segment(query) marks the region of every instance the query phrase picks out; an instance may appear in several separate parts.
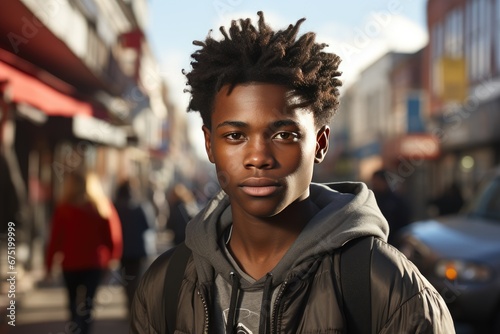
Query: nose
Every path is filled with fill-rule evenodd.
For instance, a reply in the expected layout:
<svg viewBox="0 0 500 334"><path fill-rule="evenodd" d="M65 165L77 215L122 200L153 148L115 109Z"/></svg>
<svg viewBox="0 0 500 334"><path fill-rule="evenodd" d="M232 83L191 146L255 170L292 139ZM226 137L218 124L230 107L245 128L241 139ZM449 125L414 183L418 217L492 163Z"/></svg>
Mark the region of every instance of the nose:
<svg viewBox="0 0 500 334"><path fill-rule="evenodd" d="M245 168L249 168L268 169L273 167L275 163L275 160L271 146L271 139L259 138L260 139L250 140L244 148L242 148L246 150L245 155L244 162Z"/></svg>

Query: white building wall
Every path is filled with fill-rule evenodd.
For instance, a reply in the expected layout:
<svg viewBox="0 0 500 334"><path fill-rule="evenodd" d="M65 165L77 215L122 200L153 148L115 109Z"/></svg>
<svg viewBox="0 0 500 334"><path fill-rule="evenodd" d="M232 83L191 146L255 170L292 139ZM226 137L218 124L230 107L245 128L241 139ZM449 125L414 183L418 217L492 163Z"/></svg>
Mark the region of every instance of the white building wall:
<svg viewBox="0 0 500 334"><path fill-rule="evenodd" d="M67 44L70 49L77 55L83 58L87 50L88 36L88 27L84 16L67 0L49 0L45 1L29 0L22 0L25 5L31 10L44 26L48 28L58 37Z"/></svg>
<svg viewBox="0 0 500 334"><path fill-rule="evenodd" d="M21 0L35 15L39 21L29 23L36 29L37 25L44 25L66 44L76 56L83 60L88 67L97 72L101 71L108 61L107 50L112 49L117 43L120 35L131 30L134 25L124 12L116 0L49 0L45 1L33 0ZM95 22L95 30L90 26L88 22Z"/></svg>
<svg viewBox="0 0 500 334"><path fill-rule="evenodd" d="M132 9L136 18L138 26L144 31L145 30L146 30L148 19L148 8L147 1L145 0L125 0L125 2L130 2L132 6Z"/></svg>
<svg viewBox="0 0 500 334"><path fill-rule="evenodd" d="M393 119L391 108L392 90L389 75L395 60L398 54L392 53L388 53L364 70L359 76L353 104L351 130L354 147L360 147L374 141L380 140L394 132L397 120Z"/></svg>

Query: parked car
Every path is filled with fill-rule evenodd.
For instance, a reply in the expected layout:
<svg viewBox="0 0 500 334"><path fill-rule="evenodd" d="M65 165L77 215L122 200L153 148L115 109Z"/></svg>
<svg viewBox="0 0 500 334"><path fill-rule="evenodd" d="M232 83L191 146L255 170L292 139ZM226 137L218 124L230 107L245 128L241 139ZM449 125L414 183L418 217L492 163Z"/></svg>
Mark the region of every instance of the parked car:
<svg viewBox="0 0 500 334"><path fill-rule="evenodd" d="M472 323L481 326L481 333L500 333L500 168L488 178L478 192L473 203L457 215L439 217L431 220L414 222L403 229L397 236L397 246L419 269L443 297L447 304L454 319L458 322Z"/></svg>

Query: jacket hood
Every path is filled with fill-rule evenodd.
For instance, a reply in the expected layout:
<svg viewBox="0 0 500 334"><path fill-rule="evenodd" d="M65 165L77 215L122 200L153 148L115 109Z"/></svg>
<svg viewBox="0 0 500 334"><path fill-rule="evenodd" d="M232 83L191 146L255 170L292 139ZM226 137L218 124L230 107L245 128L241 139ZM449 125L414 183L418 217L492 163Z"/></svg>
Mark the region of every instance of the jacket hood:
<svg viewBox="0 0 500 334"><path fill-rule="evenodd" d="M317 255L332 252L351 240L363 236L375 236L387 241L389 226L379 209L373 194L364 183L354 182L341 182L343 183L320 184L312 183L310 187L311 200L321 209L309 222L279 263L272 271L273 285L278 285L299 265L305 261ZM230 282L230 272L234 270L220 246L219 242L225 230L232 222L231 211L228 196L221 190L206 206L203 210L188 223L186 230L186 244L192 251L199 278L201 282L211 281L214 275L214 270ZM241 288L251 287L249 283L241 281ZM254 284L263 284L264 278Z"/></svg>

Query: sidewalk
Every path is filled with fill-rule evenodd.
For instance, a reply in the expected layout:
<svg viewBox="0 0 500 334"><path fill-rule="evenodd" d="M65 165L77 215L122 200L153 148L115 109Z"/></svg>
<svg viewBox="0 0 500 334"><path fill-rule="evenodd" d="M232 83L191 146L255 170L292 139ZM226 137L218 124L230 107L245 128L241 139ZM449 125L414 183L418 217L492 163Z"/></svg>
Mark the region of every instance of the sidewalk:
<svg viewBox="0 0 500 334"><path fill-rule="evenodd" d="M7 307L10 300L7 296L8 283L5 276L6 268L5 262L6 256L0 257L0 265L2 269L0 285L0 334L72 334L69 313L66 306L67 302L66 292L62 283L62 278L49 286L42 283L44 274L41 246L38 246L33 258L34 267L29 271L24 271L20 265L17 269L15 303L16 307L15 314L15 326L8 325ZM95 300L94 315L95 319L92 334L106 334L110 333L127 334L129 330L125 291L119 278L112 275L103 279L103 283L99 288ZM171 247L171 236L165 233L158 234L157 246L158 254Z"/></svg>
<svg viewBox="0 0 500 334"><path fill-rule="evenodd" d="M0 329L0 334L32 334L36 333L49 334L62 334L71 333L71 324L68 320L68 312L66 306L66 293L64 287L60 284L55 284L51 286L37 286L16 298L16 318L15 327L8 325ZM128 325L125 295L123 289L120 285L102 285L98 291L95 301L93 334L122 333L128 333Z"/></svg>

